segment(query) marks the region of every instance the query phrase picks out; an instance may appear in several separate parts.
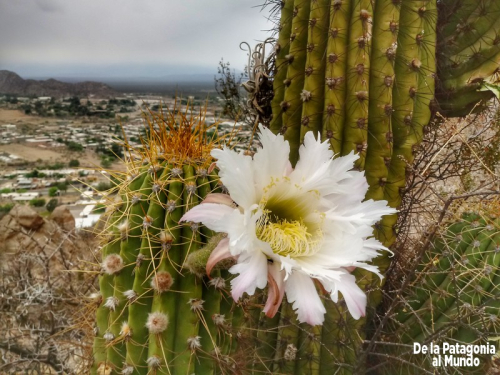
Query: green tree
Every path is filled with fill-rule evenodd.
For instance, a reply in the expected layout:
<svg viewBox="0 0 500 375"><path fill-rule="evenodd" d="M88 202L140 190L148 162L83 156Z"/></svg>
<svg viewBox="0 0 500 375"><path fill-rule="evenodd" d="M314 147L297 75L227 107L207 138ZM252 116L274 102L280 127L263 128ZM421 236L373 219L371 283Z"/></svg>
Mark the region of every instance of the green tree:
<svg viewBox="0 0 500 375"><path fill-rule="evenodd" d="M47 211L51 212L55 211L54 210L58 205L58 200L56 199L52 199L47 203L46 207Z"/></svg>
<svg viewBox="0 0 500 375"><path fill-rule="evenodd" d="M36 198L31 200L30 200L29 204L34 207L41 207L45 206L46 202L46 200L42 198Z"/></svg>
<svg viewBox="0 0 500 375"><path fill-rule="evenodd" d="M25 173L25 177L30 178L35 178L39 177L40 172L38 170L34 169L33 171L26 174Z"/></svg>
<svg viewBox="0 0 500 375"><path fill-rule="evenodd" d="M49 187L48 193L49 197L54 197L58 195L58 193L59 189L55 186L50 188Z"/></svg>
<svg viewBox="0 0 500 375"><path fill-rule="evenodd" d="M70 151L75 151L79 152L83 151L83 146L80 144L72 141L68 143L67 146Z"/></svg>
<svg viewBox="0 0 500 375"><path fill-rule="evenodd" d="M67 182L59 182L61 183L57 183L56 187L61 191L67 192L66 191L68 190L68 186Z"/></svg>
<svg viewBox="0 0 500 375"><path fill-rule="evenodd" d="M101 158L101 163L100 163L103 168L109 168L111 166L112 162L109 157L103 156Z"/></svg>
<svg viewBox="0 0 500 375"><path fill-rule="evenodd" d="M79 160L73 159L71 161L70 159L69 166L70 167L79 167L80 165L80 164Z"/></svg>
<svg viewBox="0 0 500 375"><path fill-rule="evenodd" d="M99 182L97 186L96 185L96 190L99 191L105 191L110 189L111 188L111 184L106 182Z"/></svg>
<svg viewBox="0 0 500 375"><path fill-rule="evenodd" d="M115 143L114 143L111 148L112 153L117 157L121 158L123 157L123 153L122 148L121 146Z"/></svg>

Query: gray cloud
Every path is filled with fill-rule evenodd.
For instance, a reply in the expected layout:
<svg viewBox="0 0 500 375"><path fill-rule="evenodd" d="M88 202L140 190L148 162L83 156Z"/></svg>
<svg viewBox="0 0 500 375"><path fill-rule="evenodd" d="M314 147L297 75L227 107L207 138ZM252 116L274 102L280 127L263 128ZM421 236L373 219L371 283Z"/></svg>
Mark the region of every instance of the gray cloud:
<svg viewBox="0 0 500 375"><path fill-rule="evenodd" d="M61 5L63 5L54 0L35 0L36 6L41 10L45 12L55 12L60 11L63 9Z"/></svg>
<svg viewBox="0 0 500 375"><path fill-rule="evenodd" d="M255 7L260 0L14 0L0 0L0 69L18 70L32 76L65 74L70 75L105 72L130 76L143 76L165 71L164 74L214 72L221 57L230 61L234 67L243 68L247 54L239 49L239 43L245 40L252 44L267 37L270 33L263 31L273 27L266 19L267 13Z"/></svg>

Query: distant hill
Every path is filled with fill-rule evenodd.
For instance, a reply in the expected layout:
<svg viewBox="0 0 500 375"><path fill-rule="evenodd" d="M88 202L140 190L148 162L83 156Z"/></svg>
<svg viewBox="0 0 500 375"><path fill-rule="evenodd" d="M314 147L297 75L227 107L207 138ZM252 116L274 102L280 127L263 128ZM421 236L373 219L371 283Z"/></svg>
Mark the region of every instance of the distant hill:
<svg viewBox="0 0 500 375"><path fill-rule="evenodd" d="M0 93L24 96L34 95L37 96L51 96L59 98L70 96L76 96L81 97L94 96L98 98L107 98L117 96L117 93L112 88L105 84L98 82L89 81L73 83L62 82L54 79L42 80L24 79L17 74L7 70L0 70Z"/></svg>

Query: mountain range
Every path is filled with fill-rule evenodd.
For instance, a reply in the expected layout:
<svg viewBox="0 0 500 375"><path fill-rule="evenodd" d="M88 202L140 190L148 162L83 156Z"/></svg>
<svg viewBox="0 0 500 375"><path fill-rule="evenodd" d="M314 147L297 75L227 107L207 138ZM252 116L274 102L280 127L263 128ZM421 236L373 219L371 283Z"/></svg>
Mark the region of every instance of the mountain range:
<svg viewBox="0 0 500 375"><path fill-rule="evenodd" d="M107 98L117 96L117 93L109 86L103 83L90 81L71 83L64 82L53 79L42 80L24 79L14 72L6 70L0 70L0 93L5 94L9 94L21 96L50 96L58 98L70 96L86 97L93 96L100 98Z"/></svg>

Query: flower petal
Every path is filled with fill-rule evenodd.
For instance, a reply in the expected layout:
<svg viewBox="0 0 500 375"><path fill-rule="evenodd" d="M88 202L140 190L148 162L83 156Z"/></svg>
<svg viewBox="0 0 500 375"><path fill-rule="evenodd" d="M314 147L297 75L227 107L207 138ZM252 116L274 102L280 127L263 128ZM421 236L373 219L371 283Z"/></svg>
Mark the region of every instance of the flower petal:
<svg viewBox="0 0 500 375"><path fill-rule="evenodd" d="M234 203L230 196L226 194L218 193L211 193L206 196L206 197L202 202L202 204L207 203L212 203L223 204L232 207Z"/></svg>
<svg viewBox="0 0 500 375"><path fill-rule="evenodd" d="M311 325L320 325L323 323L326 310L320 298L312 280L308 275L295 271L289 277L285 284L285 289L288 302L293 303L293 307L297 313L297 317L300 322L306 322Z"/></svg>
<svg viewBox="0 0 500 375"><path fill-rule="evenodd" d="M341 293L346 303L348 309L353 318L357 320L361 317L365 315L366 311L367 299L366 294L359 287L356 283L356 279L352 274L345 273L340 276L340 281L336 282L336 286ZM337 296L332 296L332 300L337 303Z"/></svg>
<svg viewBox="0 0 500 375"><path fill-rule="evenodd" d="M330 161L333 157L333 153L330 148L330 145L328 141L323 142L315 136L313 132L308 132L305 136L303 145L300 147L299 152L300 158L296 165L295 171L300 172L304 177L316 172L323 164Z"/></svg>
<svg viewBox="0 0 500 375"><path fill-rule="evenodd" d="M273 262L273 264L268 265L268 285L269 283L268 297L263 312L270 318L275 316L282 302L285 290L284 276L284 272L280 271L280 267L277 262Z"/></svg>
<svg viewBox="0 0 500 375"><path fill-rule="evenodd" d="M328 168L332 161L333 153L329 148L329 142L322 142L318 139L317 141L312 131L305 134L304 143L300 148L299 151L300 156L295 168L290 176L293 181L300 184L306 190L318 190L318 184L321 185L325 178L328 178Z"/></svg>
<svg viewBox="0 0 500 375"><path fill-rule="evenodd" d="M189 221L203 224L210 229L219 232L226 232L226 220L223 220L236 211L239 213L237 209L221 204L209 203L205 203L194 207L184 214L180 220L181 221Z"/></svg>
<svg viewBox="0 0 500 375"><path fill-rule="evenodd" d="M266 257L259 249L249 254L247 253L243 254L242 253L238 259L238 263L229 269L230 274L240 274L231 281L232 291L231 290L232 296L235 301L239 300L245 291L249 295L253 295L256 288L264 289L267 283L267 274L268 270Z"/></svg>
<svg viewBox="0 0 500 375"><path fill-rule="evenodd" d="M259 148L254 156L254 164L259 167L254 168L254 178L258 191L262 191L265 187L271 183L271 179L284 176L288 172L289 164L289 157L290 147L288 142L284 140L283 135L275 135L267 128L261 125L259 126L260 132L259 138L263 148Z"/></svg>
<svg viewBox="0 0 500 375"><path fill-rule="evenodd" d="M253 161L251 157L231 150L227 148L221 149L215 149L211 151L211 155L217 159L217 165L220 171L219 176L222 182L229 192L232 199L240 206L246 209L256 203L256 195L254 181Z"/></svg>
<svg viewBox="0 0 500 375"><path fill-rule="evenodd" d="M223 260L234 256L229 251L229 238L225 238L220 241L216 247L212 252L209 257L207 261L206 268L207 276L211 277L210 276L212 270L215 265L219 262Z"/></svg>

